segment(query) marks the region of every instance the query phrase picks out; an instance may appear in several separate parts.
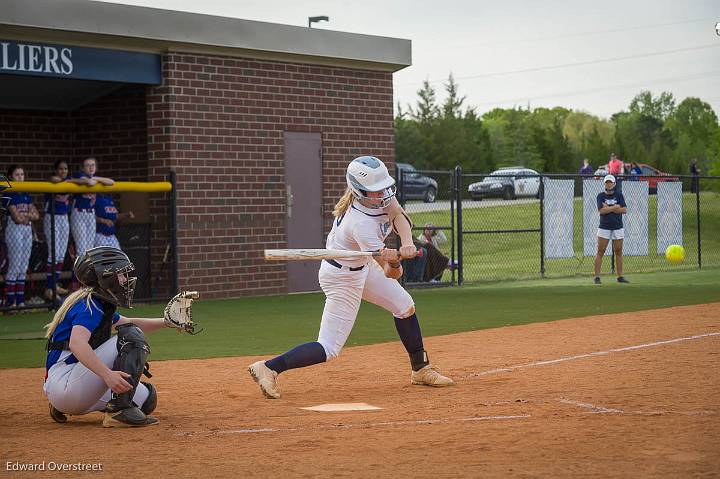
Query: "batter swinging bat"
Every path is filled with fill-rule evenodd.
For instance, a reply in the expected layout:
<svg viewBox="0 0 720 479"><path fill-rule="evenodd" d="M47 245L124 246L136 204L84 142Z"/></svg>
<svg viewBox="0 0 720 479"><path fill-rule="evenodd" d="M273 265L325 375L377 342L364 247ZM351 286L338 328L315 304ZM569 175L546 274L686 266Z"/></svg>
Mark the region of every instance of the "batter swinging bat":
<svg viewBox="0 0 720 479"><path fill-rule="evenodd" d="M368 252L325 249L264 249L265 259L269 261L309 260L338 259L350 259L360 257L381 256L381 252ZM421 252L419 249L416 256L421 256Z"/></svg>

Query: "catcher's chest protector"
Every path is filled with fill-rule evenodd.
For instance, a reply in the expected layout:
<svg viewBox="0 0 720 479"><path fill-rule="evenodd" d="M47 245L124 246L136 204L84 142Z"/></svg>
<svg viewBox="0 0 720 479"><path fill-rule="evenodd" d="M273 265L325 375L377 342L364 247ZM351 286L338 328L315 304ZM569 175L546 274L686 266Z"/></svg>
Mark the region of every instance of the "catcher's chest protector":
<svg viewBox="0 0 720 479"><path fill-rule="evenodd" d="M117 308L117 306L111 303L100 300L100 303L103 309L103 317L98 327L92 333L89 342L90 348L95 349L109 339L111 335L112 324L112 320Z"/></svg>
<svg viewBox="0 0 720 479"><path fill-rule="evenodd" d="M88 343L93 350L98 348L102 344L110 338L112 327L112 320L117 308L114 304L100 300L99 301L103 310L103 317L97 328L92 332ZM69 345L69 341L55 342L48 340L47 349L48 351L55 350L70 350Z"/></svg>

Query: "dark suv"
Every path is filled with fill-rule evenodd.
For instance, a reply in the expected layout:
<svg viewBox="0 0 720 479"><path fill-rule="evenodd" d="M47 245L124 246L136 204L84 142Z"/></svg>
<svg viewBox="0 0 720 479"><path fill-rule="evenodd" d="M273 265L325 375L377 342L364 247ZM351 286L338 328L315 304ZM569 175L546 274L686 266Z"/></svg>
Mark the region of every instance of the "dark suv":
<svg viewBox="0 0 720 479"><path fill-rule="evenodd" d="M402 191L398 191L398 195L407 200L420 199L427 203L435 202L438 186L436 180L427 176L420 174L412 165L405 163L395 163L398 170L397 180L398 184L398 188L402 188ZM400 179L400 172L402 172L402 179Z"/></svg>

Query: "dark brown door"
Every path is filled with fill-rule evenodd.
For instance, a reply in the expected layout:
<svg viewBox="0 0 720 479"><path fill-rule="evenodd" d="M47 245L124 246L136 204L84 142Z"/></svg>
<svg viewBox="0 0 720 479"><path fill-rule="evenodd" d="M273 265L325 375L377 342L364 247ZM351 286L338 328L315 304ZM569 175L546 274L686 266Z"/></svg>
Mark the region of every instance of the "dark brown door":
<svg viewBox="0 0 720 479"><path fill-rule="evenodd" d="M288 248L324 248L323 234L321 133L312 133L284 132L285 154L286 196L287 205L286 216L286 228ZM319 261L289 261L287 269L288 273L288 292L316 291L320 289L318 279Z"/></svg>

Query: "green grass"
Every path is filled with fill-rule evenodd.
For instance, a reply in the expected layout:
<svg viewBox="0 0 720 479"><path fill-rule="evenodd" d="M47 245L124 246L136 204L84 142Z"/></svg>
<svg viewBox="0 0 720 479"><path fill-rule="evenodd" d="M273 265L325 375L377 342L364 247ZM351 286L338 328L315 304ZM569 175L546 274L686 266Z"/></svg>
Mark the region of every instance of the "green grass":
<svg viewBox="0 0 720 479"><path fill-rule="evenodd" d="M464 261L463 279L468 282L528 279L540 277L540 233L513 233L509 234L466 234L463 239ZM648 207L649 227L649 256L626 256L624 268L626 273L697 269L698 264L696 198L687 192L683 197L683 234L686 260L682 266L670 266L656 250L656 197L651 194ZM464 230L531 229L540 229L539 203L519 204L509 201L493 207L463 209ZM720 267L720 194L704 191L701 197L701 231L703 267ZM545 277L591 276L593 267L593 257L583 257L582 199L576 199L574 211L574 249L577 257L565 259L546 259L545 264ZM450 226L449 211L414 213L410 215L415 225L422 225L429 222L439 226ZM450 242L440 248L450 257ZM610 259L605 259L603 271L610 271Z"/></svg>
<svg viewBox="0 0 720 479"><path fill-rule="evenodd" d="M591 315L720 301L719 275L717 270L639 274L631 277L632 285L620 285L607 278L602 286L593 285L587 278L573 278L521 281L463 287L413 291L423 332L427 336ZM150 338L153 359L176 359L250 355L267 355L281 352L299 343L314 340L317 336L324 299L323 294L306 294L195 302L194 316L206 330L194 337L168 330L153 333ZM19 367L41 367L45 361L44 342L41 338L42 325L50 320L49 312L0 317L0 368ZM391 315L372 305L364 304L348 342L349 346L398 340ZM134 307L132 316L158 316L162 314L163 305Z"/></svg>

